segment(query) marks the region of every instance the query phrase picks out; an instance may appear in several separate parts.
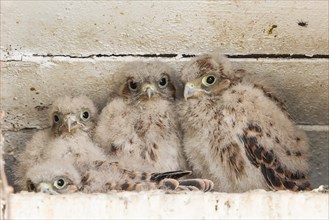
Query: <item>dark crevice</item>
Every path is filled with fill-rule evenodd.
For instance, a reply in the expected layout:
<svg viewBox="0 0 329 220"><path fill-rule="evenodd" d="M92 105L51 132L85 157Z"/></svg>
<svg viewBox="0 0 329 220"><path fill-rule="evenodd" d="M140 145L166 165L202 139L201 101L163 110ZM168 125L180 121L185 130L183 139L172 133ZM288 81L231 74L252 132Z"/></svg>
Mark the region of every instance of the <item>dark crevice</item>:
<svg viewBox="0 0 329 220"><path fill-rule="evenodd" d="M54 55L50 54L44 55L33 54L33 56L38 57L60 57L79 58L85 58L104 57L144 57L148 58L157 57L172 58L178 56L178 54L94 54L86 56L82 56L64 55Z"/></svg>
<svg viewBox="0 0 329 220"><path fill-rule="evenodd" d="M13 128L4 129L1 131L6 132L28 132L42 130L49 128L50 128L50 126L46 127L42 127L42 128L38 126L32 126L34 127L29 127Z"/></svg>
<svg viewBox="0 0 329 220"><path fill-rule="evenodd" d="M306 55L302 54L248 54L246 55L226 55L230 58L257 58L255 59L262 58L277 58L294 59L314 59L325 58L329 58L329 55L323 54Z"/></svg>
<svg viewBox="0 0 329 220"><path fill-rule="evenodd" d="M167 58L172 58L180 56L184 58L196 57L195 56L197 55L191 54L180 54L182 55L176 54L93 54L88 56L84 56L62 55L43 55L33 54L33 56L40 57L60 57L79 58L83 58L104 57L143 57L150 58L154 57L156 58L160 57ZM225 55L229 58L241 59L242 58L251 58L255 59L262 58L270 58L301 59L314 59L325 58L329 58L329 55L323 54L306 55L302 54L257 54L235 55L231 55L227 54Z"/></svg>
<svg viewBox="0 0 329 220"><path fill-rule="evenodd" d="M197 55L187 54L182 54L182 57L185 58L195 57Z"/></svg>
<svg viewBox="0 0 329 220"><path fill-rule="evenodd" d="M314 59L325 58L329 58L329 55L323 54L306 55L302 54L254 54L238 55L234 55L224 54L229 58L239 59L250 58L254 59L265 58L276 59L280 58L289 59ZM182 54L182 57L194 57L197 55L186 54Z"/></svg>
<svg viewBox="0 0 329 220"><path fill-rule="evenodd" d="M16 60L13 59L9 60L2 60L0 61L7 62L13 62L22 61L22 59Z"/></svg>
<svg viewBox="0 0 329 220"><path fill-rule="evenodd" d="M113 54L109 55L99 54L94 56L97 57L146 57L148 58L153 57L157 57L172 58L178 56L178 54Z"/></svg>
<svg viewBox="0 0 329 220"><path fill-rule="evenodd" d="M74 59L75 58L79 59L83 59L99 57L132 57L155 58L176 58L174 57L189 58L197 56L194 54L177 54L171 53L165 54L167 53L163 54L93 54L86 56L65 55L61 55L55 54L57 55L49 54L43 55L37 54L33 54L33 57L43 57L47 58L62 57L66 57ZM298 54L239 54L235 55L225 54L228 58L239 59L258 59L262 58L273 59L328 59L329 55L325 54L316 54L312 55ZM6 62L23 61L21 60L3 60Z"/></svg>

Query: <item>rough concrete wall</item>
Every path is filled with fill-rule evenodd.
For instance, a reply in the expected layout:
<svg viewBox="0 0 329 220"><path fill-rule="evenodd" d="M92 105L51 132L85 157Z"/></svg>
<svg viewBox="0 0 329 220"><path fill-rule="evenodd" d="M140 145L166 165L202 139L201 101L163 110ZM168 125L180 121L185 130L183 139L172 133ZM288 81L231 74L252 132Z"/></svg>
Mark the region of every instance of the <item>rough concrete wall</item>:
<svg viewBox="0 0 329 220"><path fill-rule="evenodd" d="M281 192L265 192L261 190L239 194L217 193L201 193L197 192L173 194L167 194L157 191L136 193L130 192L103 194L93 194L89 195L83 194L49 196L49 195L31 193L15 194L11 196L11 202L16 205L11 207L11 219L26 219L27 215L31 219L328 219L329 215L329 199L328 194L309 192L303 193Z"/></svg>
<svg viewBox="0 0 329 220"><path fill-rule="evenodd" d="M288 110L299 126L307 132L310 138L312 154L311 163L312 167L311 180L314 187L323 184L329 184L329 173L328 137L329 125L328 82L329 47L328 40L328 1L247 1L230 1L136 1L132 2L112 1L1 1L1 107L6 113L4 133L6 139L5 148L9 176L17 153L24 149L24 144L35 132L48 126L46 111L54 98L66 94L86 94L95 100L100 109L104 104L110 86L106 80L125 62L133 60L161 60L169 63L178 70L191 56L218 49L229 55L235 66L255 73L256 80L272 85L280 98L286 102Z"/></svg>
<svg viewBox="0 0 329 220"><path fill-rule="evenodd" d="M2 1L3 21L2 42L6 51L26 54L49 55L89 56L93 54L190 54L201 53L220 46L226 54L304 54L308 55L328 53L328 3L324 1L284 1L276 0L272 1L256 0L249 1L233 0L231 1L176 1L95 1L91 2L79 1L64 1L60 2L52 1ZM297 22L306 22L307 26L300 26Z"/></svg>

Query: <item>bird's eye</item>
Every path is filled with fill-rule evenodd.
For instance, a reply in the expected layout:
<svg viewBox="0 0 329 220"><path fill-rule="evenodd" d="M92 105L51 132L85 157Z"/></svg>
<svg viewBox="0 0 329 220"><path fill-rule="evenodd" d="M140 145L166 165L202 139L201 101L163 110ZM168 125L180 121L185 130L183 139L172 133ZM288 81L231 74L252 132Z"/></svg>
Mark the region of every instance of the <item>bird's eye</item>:
<svg viewBox="0 0 329 220"><path fill-rule="evenodd" d="M87 121L90 117L90 114L88 110L85 110L80 113L80 117L83 121Z"/></svg>
<svg viewBox="0 0 329 220"><path fill-rule="evenodd" d="M202 79L202 84L206 85L204 86L208 86L212 85L216 82L216 78L214 76L210 75L211 76L207 76Z"/></svg>
<svg viewBox="0 0 329 220"><path fill-rule="evenodd" d="M53 117L54 122L57 123L61 120L60 119L59 116L56 112Z"/></svg>
<svg viewBox="0 0 329 220"><path fill-rule="evenodd" d="M54 185L55 188L60 189L64 188L66 185L66 181L62 178L58 178L60 179L55 180L53 185Z"/></svg>
<svg viewBox="0 0 329 220"><path fill-rule="evenodd" d="M31 192L35 191L36 187L35 186L32 182L31 180L28 180L26 184L27 185L27 189L30 193Z"/></svg>
<svg viewBox="0 0 329 220"><path fill-rule="evenodd" d="M128 81L129 88L130 90L135 91L136 91L138 86L137 87L137 83L131 80Z"/></svg>
<svg viewBox="0 0 329 220"><path fill-rule="evenodd" d="M160 79L159 83L159 87L161 88L165 88L167 86L168 82L167 78L165 77L164 77Z"/></svg>

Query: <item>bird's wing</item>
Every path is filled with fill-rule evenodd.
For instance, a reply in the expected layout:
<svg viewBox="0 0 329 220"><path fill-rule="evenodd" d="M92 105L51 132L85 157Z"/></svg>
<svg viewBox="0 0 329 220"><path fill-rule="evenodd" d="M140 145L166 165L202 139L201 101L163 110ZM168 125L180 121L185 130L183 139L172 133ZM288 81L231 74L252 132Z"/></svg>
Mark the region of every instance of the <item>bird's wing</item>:
<svg viewBox="0 0 329 220"><path fill-rule="evenodd" d="M212 181L204 179L193 179L177 181L176 179L168 178L162 179L160 182L141 181L136 182L128 178L127 179L123 179L119 181L106 183L108 191L112 190L125 191L142 191L159 189L163 190L176 191L196 191L198 190L206 192L212 190L214 185Z"/></svg>
<svg viewBox="0 0 329 220"><path fill-rule="evenodd" d="M186 171L180 170L178 171L173 171L157 173L152 173L151 176L150 180L153 181L158 182L166 178L177 179L178 179L184 176L192 174L192 171Z"/></svg>
<svg viewBox="0 0 329 220"><path fill-rule="evenodd" d="M274 102L285 114L286 115L287 115L291 120L292 118L287 109L287 107L284 101L279 98L270 88L260 84L254 84L254 87L259 89L263 91L264 95L266 96Z"/></svg>
<svg viewBox="0 0 329 220"><path fill-rule="evenodd" d="M292 172L283 165L278 158L274 149L270 149L265 146L263 146L261 140L265 134L262 133L262 129L256 124L249 124L248 128L244 129L243 135L240 135L239 138L244 145L245 151L248 158L252 164L256 167L260 169L265 179L267 184L271 189L276 190L285 190L285 189L294 191L305 190L310 190L310 184L306 178L305 174L298 172Z"/></svg>

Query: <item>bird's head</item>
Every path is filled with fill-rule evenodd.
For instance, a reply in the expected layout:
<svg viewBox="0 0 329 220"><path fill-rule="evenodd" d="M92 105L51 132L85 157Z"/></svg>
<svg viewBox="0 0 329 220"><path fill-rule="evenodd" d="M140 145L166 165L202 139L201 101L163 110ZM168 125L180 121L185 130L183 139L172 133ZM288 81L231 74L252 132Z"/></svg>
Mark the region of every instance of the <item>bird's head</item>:
<svg viewBox="0 0 329 220"><path fill-rule="evenodd" d="M130 97L136 100L144 100L142 101L152 100L158 98L173 98L175 92L175 88L171 85L170 79L168 75L164 73L164 74L157 79L146 80L139 81L133 78L131 78L127 79L126 86L126 91L123 91L128 93Z"/></svg>
<svg viewBox="0 0 329 220"><path fill-rule="evenodd" d="M82 130L87 132L93 129L95 125L95 123L97 116L97 112L96 108L91 100L84 96L72 98L68 97L64 97L59 99L54 102L50 116L51 120L52 128L55 135L56 136L64 135L73 134L78 130Z"/></svg>
<svg viewBox="0 0 329 220"><path fill-rule="evenodd" d="M50 181L44 181L37 183L33 183L32 181L28 180L26 184L27 184L27 187L28 191L33 192L40 192L52 195L59 194L64 194L73 193L78 191L78 187L72 181L72 180L65 176L59 176L57 177L56 177Z"/></svg>
<svg viewBox="0 0 329 220"><path fill-rule="evenodd" d="M186 101L189 98L196 98L205 95L215 95L219 93L223 90L229 87L231 83L229 79L223 79L215 74L209 73L209 74L188 82L185 84L184 91L184 97Z"/></svg>
<svg viewBox="0 0 329 220"><path fill-rule="evenodd" d="M142 101L150 101L158 99L166 99L170 100L175 99L176 95L176 91L175 84L173 79L173 75L174 71L170 67L163 63L157 62L148 63L142 62L133 62L128 64L118 73L118 77L122 77L122 80L118 86L119 96L123 97L129 100L137 102Z"/></svg>
<svg viewBox="0 0 329 220"><path fill-rule="evenodd" d="M224 90L230 87L231 83L236 80L236 76L237 77L231 69L230 63L227 58L219 54L212 54L208 55L204 55L193 59L183 67L182 71L182 75L181 79L185 85L184 92L184 96L185 100L192 98L196 98L204 96L215 96L220 94Z"/></svg>
<svg viewBox="0 0 329 220"><path fill-rule="evenodd" d="M31 192L41 192L53 195L54 194L64 194L77 192L79 189L78 185L80 182L80 176L77 171L70 163L62 162L58 162L54 160L52 161L47 161L43 163L36 165L27 171L26 178L26 189Z"/></svg>

